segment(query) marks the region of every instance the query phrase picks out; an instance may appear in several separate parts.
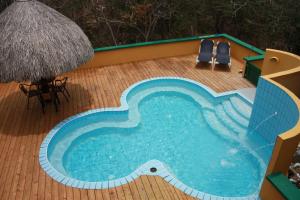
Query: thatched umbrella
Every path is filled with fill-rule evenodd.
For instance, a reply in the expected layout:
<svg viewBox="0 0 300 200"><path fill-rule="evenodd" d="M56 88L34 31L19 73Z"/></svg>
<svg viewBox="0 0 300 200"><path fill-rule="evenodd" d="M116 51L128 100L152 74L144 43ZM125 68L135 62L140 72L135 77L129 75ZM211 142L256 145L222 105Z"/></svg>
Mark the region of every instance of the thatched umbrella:
<svg viewBox="0 0 300 200"><path fill-rule="evenodd" d="M81 65L91 58L94 54L90 41L80 28L71 20L53 9L38 1L32 0L18 0L13 3L0 14L0 82L19 81L37 81L54 77L58 75L71 70Z"/></svg>

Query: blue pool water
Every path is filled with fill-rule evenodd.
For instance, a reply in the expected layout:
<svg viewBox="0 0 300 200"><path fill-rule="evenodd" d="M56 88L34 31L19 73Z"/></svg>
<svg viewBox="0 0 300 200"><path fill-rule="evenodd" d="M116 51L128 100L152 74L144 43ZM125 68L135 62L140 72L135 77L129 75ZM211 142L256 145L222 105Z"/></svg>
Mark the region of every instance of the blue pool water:
<svg viewBox="0 0 300 200"><path fill-rule="evenodd" d="M252 195L257 193L262 179L273 147L267 143L260 135L250 132L247 127L251 111L251 104L237 94L233 93L219 96L190 81L178 79L156 79L138 84L125 92L122 98L122 108L106 111L97 111L74 118L55 129L47 148L47 156L52 167L64 176L82 181L93 182L103 182L117 179L129 175L145 163L151 160L159 160L173 176L184 184L196 190L217 196L230 197L242 197Z"/></svg>

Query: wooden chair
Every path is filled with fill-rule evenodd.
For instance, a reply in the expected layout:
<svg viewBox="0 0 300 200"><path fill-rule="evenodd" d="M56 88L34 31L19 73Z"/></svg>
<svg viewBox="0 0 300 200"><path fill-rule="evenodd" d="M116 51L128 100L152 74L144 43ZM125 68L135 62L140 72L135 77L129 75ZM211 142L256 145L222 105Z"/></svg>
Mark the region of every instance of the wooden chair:
<svg viewBox="0 0 300 200"><path fill-rule="evenodd" d="M54 88L56 93L62 93L68 102L68 96L70 99L70 94L67 89L66 86L68 78L69 77L64 77L61 79L56 79L54 82Z"/></svg>
<svg viewBox="0 0 300 200"><path fill-rule="evenodd" d="M29 109L29 102L32 97L37 97L40 102L42 106L42 108L44 113L44 109L45 105L43 100L41 91L39 89L38 85L34 84L27 84L21 83L23 84L19 84L19 87L22 92L26 95L27 99L27 109Z"/></svg>

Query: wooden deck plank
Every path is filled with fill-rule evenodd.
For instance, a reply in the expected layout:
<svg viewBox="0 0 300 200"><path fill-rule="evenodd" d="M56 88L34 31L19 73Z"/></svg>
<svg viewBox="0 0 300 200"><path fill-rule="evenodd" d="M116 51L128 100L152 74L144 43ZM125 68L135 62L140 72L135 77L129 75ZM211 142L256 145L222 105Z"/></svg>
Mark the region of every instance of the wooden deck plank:
<svg viewBox="0 0 300 200"><path fill-rule="evenodd" d="M133 194L131 193L130 186L127 184L121 186L123 190L124 195L126 200L130 200L139 199L137 197L133 197Z"/></svg>
<svg viewBox="0 0 300 200"><path fill-rule="evenodd" d="M81 191L80 189L80 196L81 200L86 200L90 197L88 197L88 193L86 189L82 189Z"/></svg>
<svg viewBox="0 0 300 200"><path fill-rule="evenodd" d="M141 179L140 178L135 180L134 181L134 182L139 193L140 199L144 200L145 199L149 199L147 195L147 193L145 189Z"/></svg>
<svg viewBox="0 0 300 200"><path fill-rule="evenodd" d="M3 174L5 174L8 179L8 180L3 177L0 178L7 183L3 186L4 190L4 194L1 195L5 198L8 196L11 196L10 190L16 182L16 179L14 178L19 178L20 171L21 165L22 167L23 151L24 153L26 147L23 145L21 145L20 151L21 149L21 154L17 151L11 152L9 152L14 154L10 155L9 156L9 159L6 159L5 163L6 161L7 166L9 166L9 172L3 172ZM12 127L14 127L18 122L18 118L10 117L9 121L11 122ZM19 132L21 127L20 126L16 126L16 133ZM13 134L14 138L13 141L17 141L18 139L15 134ZM16 107L14 112L16 112L21 108L18 108ZM27 113L23 111L20 112L22 118L22 113ZM30 138L26 139L28 140L25 139L25 141L30 141ZM19 102L20 100L20 98L15 98L13 99L18 99ZM9 146L9 148L13 148L13 146ZM13 143L8 143L11 145L13 145ZM12 139L10 139L10 142L12 142ZM9 178L12 177L13 177L13 179Z"/></svg>
<svg viewBox="0 0 300 200"><path fill-rule="evenodd" d="M178 198L182 200L187 200L187 199L184 193L180 191L173 187L173 189Z"/></svg>
<svg viewBox="0 0 300 200"><path fill-rule="evenodd" d="M30 121L32 120L19 120L19 123L12 120L11 123L14 126L19 127L15 129L17 138L20 139L18 143L15 147L11 146L10 148L22 148L21 154L17 151L15 151L16 154L12 156L12 158L21 157L25 157L25 159L23 158L19 160L23 162L18 163L11 161L10 165L17 167L15 168L11 168L11 171L6 175L9 177L13 176L16 180L10 179L14 181L13 185L18 184L16 186L18 187L20 183L24 180L25 182L26 176L26 175L29 176L24 169L24 161L28 162L27 161L33 158L30 154L35 150L29 148L26 146L32 147L29 145L35 145L35 141L31 141L36 137L29 135L29 137L23 137L24 135L28 136L28 131L27 133L25 128L25 130L21 129L21 124L25 122L25 127L30 127ZM30 114L30 112L33 116L33 111L27 111L29 110L23 111L25 110L24 108L20 109L19 107L19 117L23 119L27 117L26 115ZM10 191L12 187L17 188L14 186L9 185L11 186L10 190L7 190L9 196L11 196L11 192ZM18 96L17 98L24 100L24 97ZM35 106L35 102L31 102L31 106ZM19 187L20 191L23 191L22 187L23 186ZM25 115L22 116L22 110ZM17 165L21 165L19 169ZM23 141L22 138L23 138L25 139ZM10 161L5 161L8 162Z"/></svg>
<svg viewBox="0 0 300 200"><path fill-rule="evenodd" d="M10 92L13 86L12 84L7 85L6 83L5 85L1 85L1 89L0 104L0 108L3 113L7 113L9 109L9 108L7 105L6 107L7 103L6 101L7 97L11 92ZM3 147L0 150L0 160L4 160L4 157L7 155L3 152L7 150L8 149L4 148L3 148L6 143L7 143L7 139L9 136L9 134L0 134L0 147ZM1 115L0 118L0 132L3 132L4 126L7 122L8 116L10 115ZM3 166L6 163L2 162L0 164L0 178L2 173L1 173Z"/></svg>
<svg viewBox="0 0 300 200"><path fill-rule="evenodd" d="M176 191L175 193L172 185L171 185L167 182L162 179L163 178L157 177L159 178L158 180L160 183L161 188L167 192L165 193L168 193L170 195L171 199L178 200L180 200L177 194L176 195Z"/></svg>
<svg viewBox="0 0 300 200"><path fill-rule="evenodd" d="M9 158L11 158L13 154L12 153L14 152L9 152L9 150L15 139L14 134L6 134L6 138L3 134L2 140L3 139L2 147L3 147L2 153L1 153L0 158L6 161L4 162L0 162L0 183L2 187L0 189L0 196L5 197L6 194L7 196L7 190L9 186L9 178L8 180L6 179L10 177L8 175L8 171L10 167L10 162L8 162L14 160ZM15 121L11 121L11 115L8 114L7 117L9 122L13 122ZM2 125L8 125L9 127L9 124L4 124ZM2 101L5 101L3 98ZM10 124L11 126L13 123ZM7 98L6 96L5 100ZM16 158L15 158L16 160L18 159Z"/></svg>
<svg viewBox="0 0 300 200"><path fill-rule="evenodd" d="M67 186L66 189L66 194L67 200L71 200L74 199L73 194L72 188ZM100 200L102 199L98 198L96 198Z"/></svg>
<svg viewBox="0 0 300 200"><path fill-rule="evenodd" d="M37 125L33 126L31 122L36 120L35 115L32 119L28 118L28 115L31 115L35 112L32 110L28 111L26 110L26 112L27 116L22 116L25 118L19 118L19 123L22 123L22 119L24 122L19 133L18 139L20 139L20 143L19 143L25 151L24 152L21 156L24 157L23 160L19 178L17 182L17 190L16 199L22 199L22 198L26 199L26 195L24 198L24 191L26 186L26 178L29 179L30 174L27 174L28 166L30 165L30 161L33 157L32 154L35 143L34 140L35 136L30 132L34 130L35 130ZM35 107L39 104L35 101L30 100L32 101L30 105L30 106ZM23 108L21 109L26 109L26 104L24 105L23 103ZM23 100L27 98L22 98L18 97ZM25 136L26 137L22 140L23 136ZM27 198L29 198L28 195Z"/></svg>
<svg viewBox="0 0 300 200"><path fill-rule="evenodd" d="M162 194L159 188L159 186L155 180L155 177L153 176L145 176L145 180L147 180L150 186L151 187L156 199L158 200L162 200L164 199Z"/></svg>
<svg viewBox="0 0 300 200"><path fill-rule="evenodd" d="M117 195L117 199L120 200L126 200L124 192L122 186L119 186L115 188Z"/></svg>
<svg viewBox="0 0 300 200"><path fill-rule="evenodd" d="M39 182L41 173L43 171L39 166L39 151L40 147L41 146L37 145L36 146L34 154L35 158L34 169L33 171L35 172L33 178L32 182L31 195L33 199L38 199L43 198L43 196L39 196L39 189L40 189L43 191L45 190L43 189L45 188L41 189L42 186L43 188L44 186L44 181L40 182L42 183ZM43 134L39 134L39 135L37 138L37 144L41 144L44 137L44 134L46 130L47 125L45 120L42 120L40 127L40 132ZM41 188L40 186L39 188L39 184L41 184Z"/></svg>
<svg viewBox="0 0 300 200"><path fill-rule="evenodd" d="M32 151L30 151L30 159L27 161L29 162L28 169L26 173L25 187L24 190L26 191L23 195L23 199L33 199L34 197L34 196L31 192L33 182L33 178L34 174L38 174L36 170L38 167L39 163L37 159L38 159L38 153L39 151L37 150L39 146L38 139L38 137L34 137L34 135L39 133L40 132L42 123L39 123L36 127L36 128L31 134L33 135L32 142ZM38 120L37 118L36 120Z"/></svg>
<svg viewBox="0 0 300 200"><path fill-rule="evenodd" d="M70 103L67 103L64 97L60 95L61 104L59 112L56 113L53 105L47 105L46 110L46 114L42 114L40 105L37 100L31 100L29 110L26 109L26 97L20 92L16 83L4 84L0 84L0 113L5 113L0 115L0 199L68 199L72 200L89 199L89 200L100 199L110 200L117 199L124 199L128 200L139 199L194 199L175 188L159 177L149 176L143 176L125 185L110 189L102 190L82 190L65 186L55 181L51 178L40 168L38 159L40 146L47 133L58 123L66 118L78 113L91 109L102 107L115 107L120 105L120 97L123 91L133 84L144 79L162 76L178 76L195 80L208 86L217 92L221 92L254 86L238 73L242 65L233 59L233 64L230 71L223 68L217 68L213 71L211 68L203 66L195 66L195 59L196 55L187 55L189 56L176 57L122 64L90 69L79 69L66 74L69 78L68 88L71 95Z"/></svg>
<svg viewBox="0 0 300 200"><path fill-rule="evenodd" d="M117 200L118 198L118 197L117 193L116 188L112 188L110 189L109 190L109 194L110 200Z"/></svg>
<svg viewBox="0 0 300 200"><path fill-rule="evenodd" d="M104 200L103 196L102 195L102 190L94 190L96 200Z"/></svg>
<svg viewBox="0 0 300 200"><path fill-rule="evenodd" d="M102 196L104 200L110 200L110 196L109 191L108 189L105 189L100 192L102 192Z"/></svg>
<svg viewBox="0 0 300 200"><path fill-rule="evenodd" d="M94 190L87 190L88 198L90 200L96 200L96 198Z"/></svg>
<svg viewBox="0 0 300 200"><path fill-rule="evenodd" d="M7 129L7 125L13 115L13 113L8 112L10 111L8 106L5 106L5 104L7 105L10 93L9 91L5 90L4 86L3 89L3 96L1 99L1 109L3 109L3 113L9 113L5 115L0 115L0 123L1 125L0 130L1 132L5 132L5 129ZM6 161L9 153L9 146L11 142L12 134L2 134L0 143L2 148L1 147L0 153L1 151L0 159L4 161ZM9 164L6 162L0 162L0 183L5 180L2 178L7 174L3 173L5 172L6 166ZM2 193L4 188L2 188L4 187L0 188L0 195ZM8 88L14 90L15 88L13 87ZM13 99L11 100L15 101L18 99ZM14 103L16 102L11 102Z"/></svg>
<svg viewBox="0 0 300 200"><path fill-rule="evenodd" d="M163 197L163 199L167 200L171 200L174 199L171 194L169 194L165 187L165 186L161 177L157 176L155 176L155 180L157 184L159 187L159 189Z"/></svg>
<svg viewBox="0 0 300 200"><path fill-rule="evenodd" d="M137 187L135 181L133 181L128 184L125 185L128 186L130 190L130 194L133 200L134 199L142 199L142 197L140 195ZM123 187L125 187L124 185Z"/></svg>
<svg viewBox="0 0 300 200"><path fill-rule="evenodd" d="M155 200L155 199L158 200L156 197L156 195L153 190L149 182L148 183L148 178L145 176L141 176L140 179L142 183L147 194L148 198L152 200L152 199Z"/></svg>
<svg viewBox="0 0 300 200"><path fill-rule="evenodd" d="M74 199L76 199L80 200L81 198L81 196L80 189L74 188L73 191L73 195Z"/></svg>

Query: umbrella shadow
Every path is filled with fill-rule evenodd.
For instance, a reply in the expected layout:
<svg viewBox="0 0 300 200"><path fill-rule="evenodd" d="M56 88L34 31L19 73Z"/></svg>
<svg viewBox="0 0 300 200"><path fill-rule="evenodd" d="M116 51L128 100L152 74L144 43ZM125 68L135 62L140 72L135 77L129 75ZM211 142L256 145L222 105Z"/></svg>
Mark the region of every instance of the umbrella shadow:
<svg viewBox="0 0 300 200"><path fill-rule="evenodd" d="M42 112L42 107L37 97L33 97L30 99L29 108L27 108L27 97L19 90L12 92L2 99L0 97L0 113L2 113L0 116L0 135L3 134L15 136L19 136L37 134L43 134L47 133L57 124L63 120L71 116L84 111L91 109L93 103L93 99L89 91L80 85L76 84L69 83L67 86L70 96L69 101L61 94L59 94L60 103L58 106L58 111L56 112L54 104L50 103L51 102L47 103L45 109L45 113Z"/></svg>

